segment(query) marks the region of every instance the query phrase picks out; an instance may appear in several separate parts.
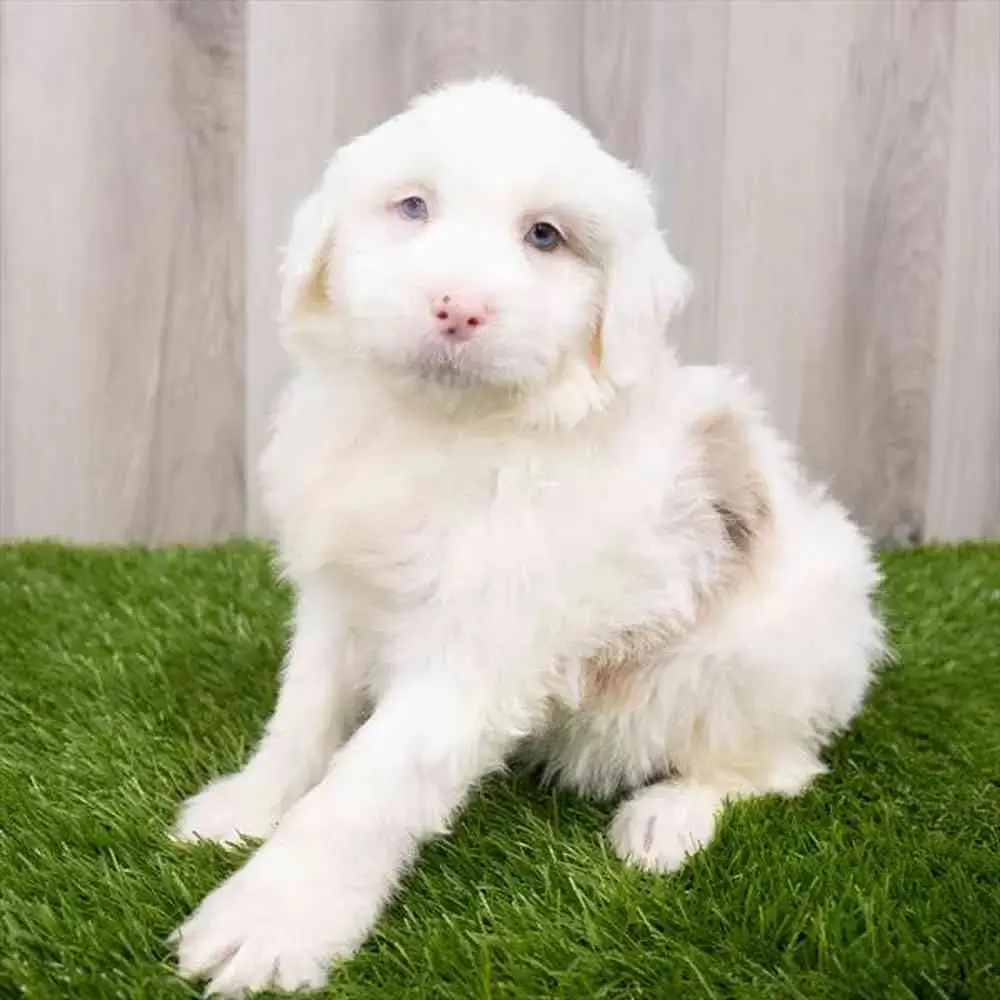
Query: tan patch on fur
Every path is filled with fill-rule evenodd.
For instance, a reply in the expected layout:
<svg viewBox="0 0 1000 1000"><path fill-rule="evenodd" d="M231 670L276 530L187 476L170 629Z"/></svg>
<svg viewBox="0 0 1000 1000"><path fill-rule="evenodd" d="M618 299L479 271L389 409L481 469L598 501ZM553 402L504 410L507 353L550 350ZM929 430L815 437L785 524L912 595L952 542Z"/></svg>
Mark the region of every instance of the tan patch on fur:
<svg viewBox="0 0 1000 1000"><path fill-rule="evenodd" d="M662 652L673 630L665 626L657 625L645 627L625 629L610 642L586 661L583 668L584 687L583 694L585 698L620 703L627 699L637 678L651 661Z"/></svg>
<svg viewBox="0 0 1000 1000"><path fill-rule="evenodd" d="M696 619L698 625L714 614L752 577L759 554L760 542L769 530L773 516L764 477L755 463L745 424L731 410L722 410L707 416L697 423L695 429L700 441L703 479L709 496L715 529L715 544L721 542L723 547L716 578L701 594Z"/></svg>
<svg viewBox="0 0 1000 1000"><path fill-rule="evenodd" d="M591 337L589 345L589 359L592 366L596 369L600 369L603 361L603 329L601 321L599 321Z"/></svg>
<svg viewBox="0 0 1000 1000"><path fill-rule="evenodd" d="M705 417L694 426L702 458L702 473L709 496L712 519L711 536L705 539L705 545L724 545L718 574L711 585L702 590L693 620L663 621L649 625L625 629L584 663L584 698L619 704L628 698L638 678L655 659L665 655L671 642L700 625L732 595L752 573L759 541L769 528L772 514L763 477L754 464L745 427L734 412L723 410Z"/></svg>
<svg viewBox="0 0 1000 1000"><path fill-rule="evenodd" d="M758 540L768 528L772 515L764 479L754 462L745 426L731 410L723 410L707 416L696 424L702 455L703 475L712 498L712 508L716 515L735 559L744 563L751 560Z"/></svg>
<svg viewBox="0 0 1000 1000"><path fill-rule="evenodd" d="M296 311L300 318L317 317L326 314L330 310L331 302L326 285L326 269L329 258L329 247L325 245L317 256L308 278L303 285L296 307Z"/></svg>

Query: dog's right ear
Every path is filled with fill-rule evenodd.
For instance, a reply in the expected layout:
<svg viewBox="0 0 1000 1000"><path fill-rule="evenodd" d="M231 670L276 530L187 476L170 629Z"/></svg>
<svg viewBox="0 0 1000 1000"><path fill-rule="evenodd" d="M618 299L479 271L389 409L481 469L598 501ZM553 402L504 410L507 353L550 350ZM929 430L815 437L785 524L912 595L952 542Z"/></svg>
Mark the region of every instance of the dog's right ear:
<svg viewBox="0 0 1000 1000"><path fill-rule="evenodd" d="M300 326L323 317L329 317L332 306L327 283L327 269L332 245L333 213L325 183L320 189L312 194L299 206L294 215L291 234L281 267L281 282L280 321L282 326Z"/></svg>
<svg viewBox="0 0 1000 1000"><path fill-rule="evenodd" d="M665 328L670 319L682 309L691 291L691 275L672 256L658 227L652 196L647 180L633 170L623 171L616 161L614 167L619 184L608 187L620 197L615 214L618 228L605 269L605 298L599 330L600 364L612 385L623 388L639 380L666 344Z"/></svg>

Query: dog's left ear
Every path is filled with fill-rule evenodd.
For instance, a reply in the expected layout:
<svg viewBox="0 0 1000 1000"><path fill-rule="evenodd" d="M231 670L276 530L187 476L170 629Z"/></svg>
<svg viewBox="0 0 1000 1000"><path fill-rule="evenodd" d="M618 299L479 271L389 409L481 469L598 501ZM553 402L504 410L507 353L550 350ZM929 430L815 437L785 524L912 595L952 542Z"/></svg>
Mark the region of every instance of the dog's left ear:
<svg viewBox="0 0 1000 1000"><path fill-rule="evenodd" d="M605 266L605 286L600 335L601 366L609 381L618 388L634 384L648 368L663 340L666 325L684 306L691 292L692 280L689 272L675 260L657 226L655 213L647 186L640 176L632 173L633 191L620 217L622 224L610 250L610 257Z"/></svg>

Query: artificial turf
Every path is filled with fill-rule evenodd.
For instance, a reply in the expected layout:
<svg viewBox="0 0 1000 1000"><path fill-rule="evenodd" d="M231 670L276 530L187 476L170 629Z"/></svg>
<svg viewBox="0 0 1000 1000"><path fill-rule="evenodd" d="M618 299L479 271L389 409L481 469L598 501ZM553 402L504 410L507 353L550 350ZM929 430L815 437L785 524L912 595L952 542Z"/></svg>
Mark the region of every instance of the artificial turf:
<svg viewBox="0 0 1000 1000"><path fill-rule="evenodd" d="M714 844L677 875L662 878L627 869L610 854L603 835L610 809L537 788L526 775L498 776L477 793L451 836L430 846L361 955L332 974L327 996L363 1000L391 998L624 1000L628 998L772 998L888 1000L907 998L1000 998L1000 545L887 553L884 601L900 658L886 668L861 718L827 755L832 770L801 799L756 801L732 807ZM173 975L165 942L168 933L241 858L209 845L175 846L164 836L180 799L245 758L271 706L290 604L261 545L238 543L210 549L93 551L37 543L0 548L0 997L136 1000L199 995Z"/></svg>

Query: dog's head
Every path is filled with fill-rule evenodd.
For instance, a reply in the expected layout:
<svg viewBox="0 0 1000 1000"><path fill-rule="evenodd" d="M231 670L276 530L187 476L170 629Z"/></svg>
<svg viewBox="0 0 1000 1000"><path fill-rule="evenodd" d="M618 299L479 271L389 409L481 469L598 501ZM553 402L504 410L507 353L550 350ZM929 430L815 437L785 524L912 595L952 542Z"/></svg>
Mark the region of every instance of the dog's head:
<svg viewBox="0 0 1000 1000"><path fill-rule="evenodd" d="M663 328L688 295L689 277L670 254L660 234L645 179L601 149L591 133L557 106L498 78L451 85L417 99L406 111L338 150L318 190L298 210L284 264L282 323L301 353L359 357L419 381L530 392L586 368L597 382L615 388L637 382L662 346Z"/></svg>

